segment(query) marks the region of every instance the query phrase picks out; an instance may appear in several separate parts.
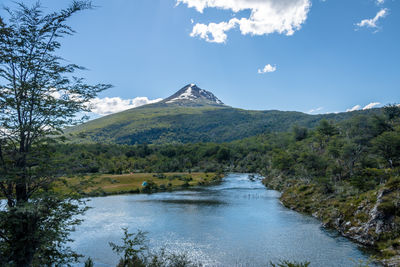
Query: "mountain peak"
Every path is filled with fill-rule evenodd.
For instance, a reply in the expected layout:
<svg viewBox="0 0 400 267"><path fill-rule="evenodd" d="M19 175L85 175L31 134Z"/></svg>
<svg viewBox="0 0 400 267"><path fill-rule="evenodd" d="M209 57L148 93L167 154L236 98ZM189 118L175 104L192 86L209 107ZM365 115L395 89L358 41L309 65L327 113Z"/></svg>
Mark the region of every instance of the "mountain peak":
<svg viewBox="0 0 400 267"><path fill-rule="evenodd" d="M211 105L224 105L222 101L221 101L212 93L206 90L200 88L195 84L192 83L187 85L182 88L177 92L171 96L161 101L167 104L190 105L202 105L206 104Z"/></svg>

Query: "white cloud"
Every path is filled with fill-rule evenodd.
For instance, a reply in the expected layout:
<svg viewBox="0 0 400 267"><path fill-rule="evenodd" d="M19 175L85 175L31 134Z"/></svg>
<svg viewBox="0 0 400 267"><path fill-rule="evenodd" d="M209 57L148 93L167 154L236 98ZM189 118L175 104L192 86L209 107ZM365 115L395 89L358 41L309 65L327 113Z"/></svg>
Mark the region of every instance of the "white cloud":
<svg viewBox="0 0 400 267"><path fill-rule="evenodd" d="M372 102L374 103L370 103L363 108L363 110L371 109L381 104L382 103L376 102Z"/></svg>
<svg viewBox="0 0 400 267"><path fill-rule="evenodd" d="M261 74L270 73L275 72L277 68L275 67L277 66L273 66L269 64L268 64L262 69L258 69L258 73Z"/></svg>
<svg viewBox="0 0 400 267"><path fill-rule="evenodd" d="M309 10L311 6L311 0L176 0L178 5L181 3L185 4L190 8L194 8L202 14L205 8L215 8L233 11L235 13L245 10L249 10L251 15L247 18L233 18L227 21L217 23L213 22L206 24L198 23L194 25L192 32L190 36L195 37L197 36L209 42L222 43L226 42L227 37L226 32L238 26L242 35L252 34L253 35L265 35L273 33L285 34L289 36L294 34L294 32L300 29L302 24L306 21Z"/></svg>
<svg viewBox="0 0 400 267"><path fill-rule="evenodd" d="M376 1L378 5L382 4L386 1L384 0L378 0Z"/></svg>
<svg viewBox="0 0 400 267"><path fill-rule="evenodd" d="M376 15L374 18L370 19L365 19L355 25L359 26L357 27L361 27L378 28L377 23L379 19L384 17L387 15L388 11L388 9L384 8L386 9L381 9Z"/></svg>
<svg viewBox="0 0 400 267"><path fill-rule="evenodd" d="M114 97L110 98L106 97L104 98L95 98L89 102L90 108L92 112L101 115L108 115L114 113L141 106L147 104L155 103L161 101L162 99L149 100L147 97L138 97L131 99L122 99L118 97Z"/></svg>
<svg viewBox="0 0 400 267"><path fill-rule="evenodd" d="M307 112L309 113L315 113L322 110L324 108L322 107L317 107L319 108L312 109Z"/></svg>
<svg viewBox="0 0 400 267"><path fill-rule="evenodd" d="M198 36L203 39L204 39L209 42L220 43L225 43L227 38L227 36L225 32L235 27L235 22L231 21L227 22L222 22L217 24L215 23L211 23L207 25L199 23L195 24L192 31L190 35L192 37Z"/></svg>
<svg viewBox="0 0 400 267"><path fill-rule="evenodd" d="M349 109L346 109L346 112L350 112L355 111L361 109L361 106L359 105L355 105L355 106Z"/></svg>
<svg viewBox="0 0 400 267"><path fill-rule="evenodd" d="M347 109L346 108L346 112L350 112L358 110L367 110L375 107L379 105L381 105L381 103L377 102L373 102L371 103L370 103L363 107L359 105L355 105L354 107Z"/></svg>

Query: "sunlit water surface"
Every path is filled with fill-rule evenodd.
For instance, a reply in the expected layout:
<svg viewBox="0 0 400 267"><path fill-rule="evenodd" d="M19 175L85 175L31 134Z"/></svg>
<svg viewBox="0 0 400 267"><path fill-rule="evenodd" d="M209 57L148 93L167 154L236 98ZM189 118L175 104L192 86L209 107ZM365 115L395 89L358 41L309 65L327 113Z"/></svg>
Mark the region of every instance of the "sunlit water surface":
<svg viewBox="0 0 400 267"><path fill-rule="evenodd" d="M147 231L151 249L164 248L168 251L178 253L186 252L191 259L206 266L267 266L270 261L276 262L282 259L302 261L311 261L311 266L354 266L360 259L365 261L369 258L357 245L331 231L322 228L320 222L313 218L287 209L279 201L279 192L265 189L260 180L250 181L247 174L230 174L218 185L191 190L166 193L110 196L90 199L89 206L94 207L85 214L83 222L71 236L75 241L70 245L78 252L93 259L96 266L115 266L119 257L113 253L108 242L119 243L122 236L122 227L127 227L131 233L139 229Z"/></svg>

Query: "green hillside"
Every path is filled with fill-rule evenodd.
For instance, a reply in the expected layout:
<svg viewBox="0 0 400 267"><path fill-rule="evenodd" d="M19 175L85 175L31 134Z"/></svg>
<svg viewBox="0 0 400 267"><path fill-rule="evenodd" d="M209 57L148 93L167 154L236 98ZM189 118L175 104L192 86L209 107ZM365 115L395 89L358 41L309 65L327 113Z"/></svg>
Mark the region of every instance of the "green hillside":
<svg viewBox="0 0 400 267"><path fill-rule="evenodd" d="M66 129L65 133L73 143L94 143L92 142L127 144L154 143L185 143L208 142L227 142L244 138L267 132L281 132L289 130L295 125L311 128L315 126L322 118L334 121L340 121L361 113L381 113L380 109L333 114L319 115L311 115L299 112L291 112L271 110L267 111L251 111L234 108L223 105L210 105L184 106L172 104L159 103L132 109L100 118L72 128Z"/></svg>

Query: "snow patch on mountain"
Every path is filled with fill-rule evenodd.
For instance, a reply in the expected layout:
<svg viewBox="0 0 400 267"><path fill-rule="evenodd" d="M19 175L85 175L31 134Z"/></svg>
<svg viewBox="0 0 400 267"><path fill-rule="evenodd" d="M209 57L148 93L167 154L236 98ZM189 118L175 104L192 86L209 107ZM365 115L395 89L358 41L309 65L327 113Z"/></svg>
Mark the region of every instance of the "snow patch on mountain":
<svg viewBox="0 0 400 267"><path fill-rule="evenodd" d="M189 101L194 103L203 102L213 103L216 104L223 105L223 102L221 101L214 95L211 92L201 89L194 84L190 84L184 87L175 94L174 95L167 99L165 103L169 104L172 103L180 103Z"/></svg>
<svg viewBox="0 0 400 267"><path fill-rule="evenodd" d="M177 97L174 98L166 102L167 103L172 103L176 101L183 100L193 100L197 98L192 92L192 87L195 85L191 84L184 93L183 93Z"/></svg>

